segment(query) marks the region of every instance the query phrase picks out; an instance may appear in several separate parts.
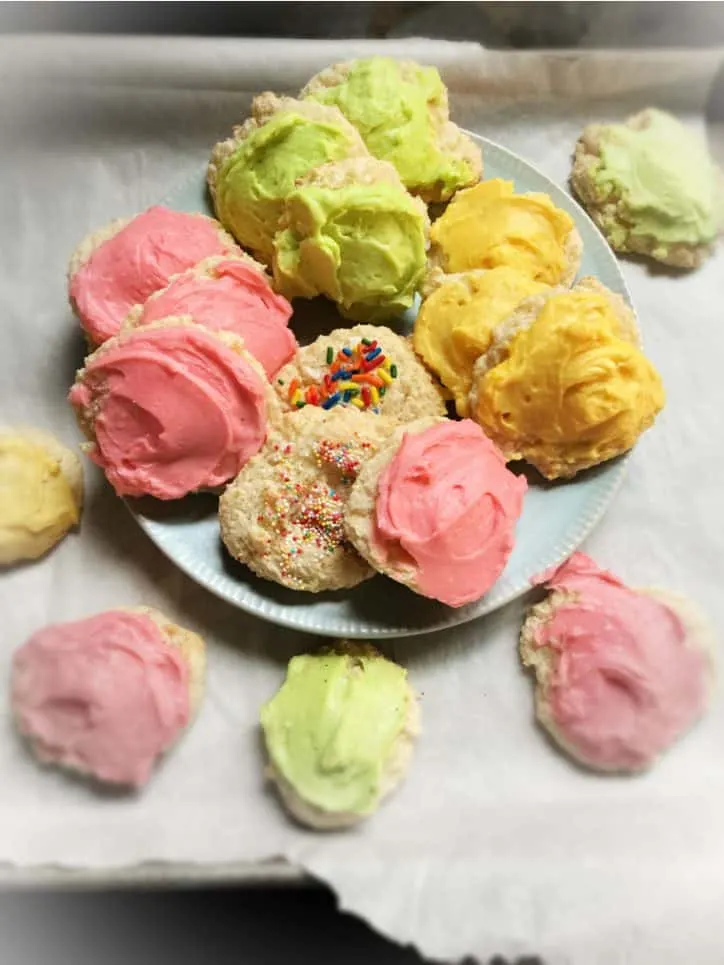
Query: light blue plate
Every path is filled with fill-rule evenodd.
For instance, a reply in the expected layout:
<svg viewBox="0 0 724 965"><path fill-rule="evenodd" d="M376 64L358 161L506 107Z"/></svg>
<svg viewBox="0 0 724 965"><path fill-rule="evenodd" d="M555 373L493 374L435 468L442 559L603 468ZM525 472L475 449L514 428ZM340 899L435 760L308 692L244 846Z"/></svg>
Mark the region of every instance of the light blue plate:
<svg viewBox="0 0 724 965"><path fill-rule="evenodd" d="M140 524L164 553L186 573L220 597L261 618L283 626L328 636L355 638L380 638L420 634L453 626L486 614L528 591L531 576L569 556L597 524L615 494L625 474L625 459L618 459L565 483L547 484L532 480L518 525L516 545L503 574L484 599L456 610L419 596L381 575L351 590L316 595L287 589L259 578L227 556L219 537L215 499L207 496L190 497L172 505L140 500L130 507ZM518 191L543 191L572 216L584 241L581 275L595 275L609 288L631 300L618 265L605 240L581 208L564 191L520 157L487 139L473 135L483 148L486 178L512 178ZM211 212L205 190L204 171L199 171L165 198L164 203L177 210ZM295 312L293 326L302 343L341 324L326 305L320 309L318 300L312 312L303 304ZM394 327L409 333L415 313L410 313Z"/></svg>

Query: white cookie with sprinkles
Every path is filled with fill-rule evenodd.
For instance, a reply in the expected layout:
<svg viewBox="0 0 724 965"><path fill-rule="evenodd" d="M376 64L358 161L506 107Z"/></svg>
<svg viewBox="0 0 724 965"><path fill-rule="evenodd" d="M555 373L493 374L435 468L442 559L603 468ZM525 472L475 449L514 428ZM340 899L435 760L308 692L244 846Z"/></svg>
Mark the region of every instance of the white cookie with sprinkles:
<svg viewBox="0 0 724 965"><path fill-rule="evenodd" d="M384 444L395 426L388 418L345 405L333 406L326 410L316 405L307 405L286 417L282 431L272 431L263 449L245 467L220 498L219 516L222 538L229 553L260 576L296 590L315 592L351 587L375 574L347 541L344 528L344 512L350 488L363 464Z"/></svg>
<svg viewBox="0 0 724 965"><path fill-rule="evenodd" d="M359 325L351 328L335 330L299 350L294 359L277 373L273 385L284 407L288 410L318 407L326 412L336 407L357 409L384 416L396 425L405 424L424 417L445 416L446 410L441 392L431 376L418 359L408 341L384 326Z"/></svg>

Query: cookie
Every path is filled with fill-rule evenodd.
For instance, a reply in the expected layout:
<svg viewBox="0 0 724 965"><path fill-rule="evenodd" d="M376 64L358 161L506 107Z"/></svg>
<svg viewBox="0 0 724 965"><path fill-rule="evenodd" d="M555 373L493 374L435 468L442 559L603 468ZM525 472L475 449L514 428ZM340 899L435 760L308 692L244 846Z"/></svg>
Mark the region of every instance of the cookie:
<svg viewBox="0 0 724 965"><path fill-rule="evenodd" d="M173 277L167 286L149 297L143 305L136 306L129 314L124 324L128 327L137 327L169 317L188 316L194 322L212 331L228 331L242 338L246 350L259 361L268 377L273 377L280 367L292 359L297 349L296 339L287 326L292 313L291 305L284 297L275 293L263 266L243 253L235 257L217 256L206 259L191 269Z"/></svg>
<svg viewBox="0 0 724 965"><path fill-rule="evenodd" d="M332 65L313 77L301 92L300 97L338 107L361 134L371 154L394 165L406 187L427 202L447 201L456 191L478 181L482 175L483 161L480 148L449 119L447 90L436 68L383 57L373 57Z"/></svg>
<svg viewBox="0 0 724 965"><path fill-rule="evenodd" d="M383 445L393 427L385 418L342 406L328 411L312 406L287 417L280 431L271 433L266 445L245 467L220 498L219 514L222 538L231 555L265 578L297 590L316 592L351 587L375 574L346 540L343 522L344 509L352 484L363 464Z"/></svg>
<svg viewBox="0 0 724 965"><path fill-rule="evenodd" d="M411 306L425 273L429 220L425 205L407 192L392 164L363 156L323 165L298 180L285 200L284 209L274 241L273 271L276 288L290 298L325 296L335 303L344 317L360 322L380 320L397 316Z"/></svg>
<svg viewBox="0 0 724 965"><path fill-rule="evenodd" d="M208 168L207 180L217 217L242 245L251 250L257 259L270 266L273 250L272 243L285 199L299 178L325 163L368 154L359 134L338 109L309 102L303 102L266 92L253 99L251 117L242 125L234 128L231 137L214 145Z"/></svg>
<svg viewBox="0 0 724 965"><path fill-rule="evenodd" d="M327 411L338 406L356 408L384 416L397 425L429 416L444 416L446 410L440 390L416 357L408 341L386 327L359 325L348 329L337 329L299 350L293 362L279 371L273 383L283 408L290 411L310 405L323 407Z"/></svg>
<svg viewBox="0 0 724 965"><path fill-rule="evenodd" d="M585 278L571 290L556 290L527 299L494 332L489 350L475 364L469 412L509 460L525 459L548 479L565 478L627 452L651 425L666 401L659 373L641 351L635 317L623 299L592 278Z"/></svg>
<svg viewBox="0 0 724 965"><path fill-rule="evenodd" d="M91 443L85 448L91 459L101 467L117 493L124 496L153 496L162 500L178 499L194 491L217 488L230 480L263 445L269 425L279 421L281 410L259 363L244 348L242 340L229 332L212 332L183 318L165 320L122 332L87 358L68 396L81 426Z"/></svg>
<svg viewBox="0 0 724 965"><path fill-rule="evenodd" d="M56 545L79 521L83 503L84 489L82 467L77 455L48 432L35 427L0 428L0 566L41 557Z"/></svg>
<svg viewBox="0 0 724 965"><path fill-rule="evenodd" d="M622 124L591 124L584 129L575 147L571 185L593 219L614 249L620 252L643 255L668 265L684 269L696 268L710 255L713 243L724 227L724 178L710 156L705 143L669 113L650 108L631 116Z"/></svg>
<svg viewBox="0 0 724 965"><path fill-rule="evenodd" d="M474 422L427 419L398 428L387 444L361 468L350 494L345 514L345 527L350 541L371 566L418 593L456 608L480 599L500 577L514 544L516 522L520 515L527 486L525 479L507 470L503 456Z"/></svg>
<svg viewBox="0 0 724 965"><path fill-rule="evenodd" d="M155 206L132 218L116 220L86 237L73 252L68 269L69 300L91 347L96 347L119 333L122 324L131 309L168 284L172 276L191 267L207 257L238 252L238 248L219 223L204 215L174 211L161 206Z"/></svg>
<svg viewBox="0 0 724 965"><path fill-rule="evenodd" d="M473 382L473 369L477 359L488 350L495 328L511 314L523 299L546 292L548 287L509 267L501 266L487 270L481 269L446 276L422 303L415 322L413 338L414 349L430 371L436 375L449 392L459 416L466 417L469 413L469 397Z"/></svg>
<svg viewBox="0 0 724 965"><path fill-rule="evenodd" d="M114 609L79 621L48 626L36 632L13 656L10 706L17 727L38 759L107 784L139 788L149 780L157 760L175 744L197 713L203 696L205 668L205 646L201 637L172 623L159 611L144 607Z"/></svg>
<svg viewBox="0 0 724 965"><path fill-rule="evenodd" d="M400 784L408 767L419 728L419 706L402 667L384 658L372 646L340 644L334 649L291 658L286 679L278 693L261 709L261 721L268 761L267 771L289 813L302 823L320 831L347 828L370 816L378 808L380 801Z"/></svg>
<svg viewBox="0 0 724 965"><path fill-rule="evenodd" d="M549 586L549 597L532 608L522 628L520 643L521 660L536 674L536 711L539 722L566 753L591 769L614 772L638 772L651 766L705 711L713 682L712 635L708 624L691 601L665 590L631 589L584 554L576 553L567 562L542 575L537 581Z"/></svg>
<svg viewBox="0 0 724 965"><path fill-rule="evenodd" d="M548 195L541 193L515 193L513 182L493 178L458 193L441 216L432 224L428 273L424 287L424 295L432 291L445 275L480 269L490 269L502 266L511 268L542 284L568 286L572 284L579 268L582 250L582 241L572 218L567 212L556 206Z"/></svg>

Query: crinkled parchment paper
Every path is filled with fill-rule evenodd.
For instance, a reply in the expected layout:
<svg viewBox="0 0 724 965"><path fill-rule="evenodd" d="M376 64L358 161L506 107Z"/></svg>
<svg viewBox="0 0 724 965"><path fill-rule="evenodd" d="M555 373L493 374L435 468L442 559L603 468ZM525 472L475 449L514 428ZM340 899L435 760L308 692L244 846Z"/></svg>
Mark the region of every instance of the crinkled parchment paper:
<svg viewBox="0 0 724 965"><path fill-rule="evenodd" d="M421 697L425 731L405 787L371 820L354 832L335 835L310 834L290 824L263 783L256 726L258 707L279 685L287 658L313 641L257 621L223 604L189 581L156 550L92 467L87 466L88 502L81 529L44 561L0 574L0 671L6 679L12 651L36 627L120 604L152 603L207 636L210 652L208 697L200 720L140 797L94 796L82 785L36 767L13 734L5 701L0 702L0 860L22 872L49 864L96 872L153 862L241 866L282 856L332 885L343 907L366 918L372 926L435 957L542 954L550 964L721 962L724 955L724 715L719 695L708 718L648 775L632 779L599 778L580 771L556 754L533 724L531 686L517 665L516 642L523 602L462 629L392 644L384 649L407 666ZM73 245L90 229L151 204L208 155L210 145L246 114L251 93L264 88L294 89L325 64L374 49L367 43L16 38L0 40L0 410L3 421L46 425L71 442L79 437L64 396L83 349L66 303L64 268ZM724 251L695 274L672 276L630 261L624 265L649 352L664 376L668 408L637 449L624 487L585 549L633 583L670 585L696 598L721 626L724 609ZM650 104L671 107L693 123L701 123L702 105L720 57L713 52L539 55L490 53L473 46L402 40L386 50L440 65L449 84L455 119L523 155L560 183L566 181L572 144L585 121L617 119Z"/></svg>

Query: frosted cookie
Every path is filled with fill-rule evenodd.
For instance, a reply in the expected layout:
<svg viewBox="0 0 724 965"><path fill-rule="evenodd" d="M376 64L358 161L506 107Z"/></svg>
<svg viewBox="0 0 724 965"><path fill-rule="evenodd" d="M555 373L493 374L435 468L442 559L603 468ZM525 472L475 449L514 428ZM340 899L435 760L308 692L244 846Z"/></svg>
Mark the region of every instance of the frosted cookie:
<svg viewBox="0 0 724 965"><path fill-rule="evenodd" d="M246 466L221 496L219 514L222 538L230 554L264 578L298 590L317 592L354 586L374 574L349 543L344 530L344 510L351 486L362 466L384 443L393 428L385 418L347 408L336 408L328 412L311 406L286 419L280 432L272 432L265 446Z"/></svg>
<svg viewBox="0 0 724 965"><path fill-rule="evenodd" d="M390 163L362 157L328 164L315 169L298 181L285 200L284 210L274 242L273 271L276 288L291 298L324 295L337 304L342 315L357 321L380 320L398 315L411 306L425 274L429 221L425 205L406 191L394 167Z"/></svg>
<svg viewBox="0 0 724 965"><path fill-rule="evenodd" d="M439 378L454 400L458 416L465 417L469 412L469 397L473 382L473 368L478 358L489 349L494 329L509 316L525 298L548 291L547 286L512 268L502 266L487 270L475 270L456 275L442 276L443 280L422 303L414 325L413 343L415 351L429 369Z"/></svg>
<svg viewBox="0 0 724 965"><path fill-rule="evenodd" d="M566 563L542 575L539 581L550 588L549 598L532 608L521 632L520 649L523 664L536 672L536 708L539 721L566 752L586 766L603 771L636 772L648 767L705 712L713 678L711 629L691 602L666 590L631 589L584 554L576 553Z"/></svg>
<svg viewBox="0 0 724 965"><path fill-rule="evenodd" d="M666 401L659 374L640 349L635 317L623 300L592 278L585 278L571 291L555 291L528 299L495 330L491 346L475 365L469 412L509 460L525 459L549 479L568 477L628 451L651 425Z"/></svg>
<svg viewBox="0 0 724 965"><path fill-rule="evenodd" d="M458 193L441 216L432 224L428 277L426 283L426 293L441 281L441 275L504 266L511 268L544 285L572 285L580 264L582 241L570 215L556 206L548 195L541 193L515 194L513 182L494 178Z"/></svg>
<svg viewBox="0 0 724 965"><path fill-rule="evenodd" d="M502 572L514 545L515 526L522 510L527 481L507 470L503 457L478 426L469 420L459 422L426 419L397 429L388 443L361 469L350 494L345 515L346 530L351 543L374 568L420 594L456 607L478 600L491 588Z"/></svg>
<svg viewBox="0 0 724 965"><path fill-rule="evenodd" d="M383 415L396 424L410 422L423 417L445 415L445 406L439 389L416 357L407 340L384 327L360 325L349 329L338 329L301 348L292 363L280 370L273 382L283 407L292 411L307 406L318 406L326 411L338 407L350 407Z"/></svg>
<svg viewBox="0 0 724 965"><path fill-rule="evenodd" d="M70 301L91 346L97 346L118 333L124 320L133 306L144 301L154 292L166 286L172 276L189 268L208 256L226 254L239 250L232 239L217 222L207 216L174 211L161 206L155 206L132 218L117 220L89 235L80 243L72 255L68 271Z"/></svg>
<svg viewBox="0 0 724 965"><path fill-rule="evenodd" d="M144 607L114 609L79 621L50 625L36 632L13 656L11 702L15 724L40 762L55 765L108 784L139 788L147 782L158 759L177 742L196 714L203 696L205 669L205 647L201 637L172 623L157 610Z"/></svg>
<svg viewBox="0 0 724 965"><path fill-rule="evenodd" d="M585 128L576 145L571 180L572 186L611 245L617 251L640 254L679 268L696 268L710 253L713 242L724 226L724 180L709 154L705 142L670 114L654 109L647 109L629 118L622 124L594 124Z"/></svg>
<svg viewBox="0 0 724 965"><path fill-rule="evenodd" d="M287 300L274 292L263 267L247 255L234 256L215 256L172 278L169 284L132 310L126 320L128 326L137 327L169 317L187 316L194 322L212 331L228 331L242 338L247 351L260 362L268 376L272 377L280 367L292 359L297 349L296 339L287 326L293 310Z"/></svg>
<svg viewBox="0 0 724 965"><path fill-rule="evenodd" d="M0 428L0 566L38 558L50 550L79 522L83 501L84 489L82 468L78 457L48 432L32 427Z"/></svg>
<svg viewBox="0 0 724 965"><path fill-rule="evenodd" d="M268 423L279 419L279 406L260 365L245 350L241 339L227 332L213 333L184 319L169 319L125 331L87 358L68 396L81 427L91 442L87 449L90 458L102 468L117 494L127 496L149 495L163 500L178 499L194 491L219 487L235 476L265 442Z"/></svg>
<svg viewBox="0 0 724 965"><path fill-rule="evenodd" d="M338 649L293 657L289 664L286 679L279 691L261 709L261 723L268 759L268 772L289 812L301 823L323 831L350 827L371 815L382 800L401 782L408 767L419 728L419 706L402 667L386 659L370 646L339 645Z"/></svg>
<svg viewBox="0 0 724 965"><path fill-rule="evenodd" d="M274 95L266 91L252 102L252 116L242 125L234 128L231 137L214 146L208 168L208 183L217 216L240 243L251 250L260 261L271 265L272 242L286 197L300 177L327 162L368 154L360 135L336 108Z"/></svg>
<svg viewBox="0 0 724 965"><path fill-rule="evenodd" d="M300 96L339 108L361 134L371 154L394 165L407 189L429 202L447 200L458 190L478 181L482 175L483 163L480 148L449 119L447 91L436 68L382 57L373 57L332 65L313 77L302 91Z"/></svg>

